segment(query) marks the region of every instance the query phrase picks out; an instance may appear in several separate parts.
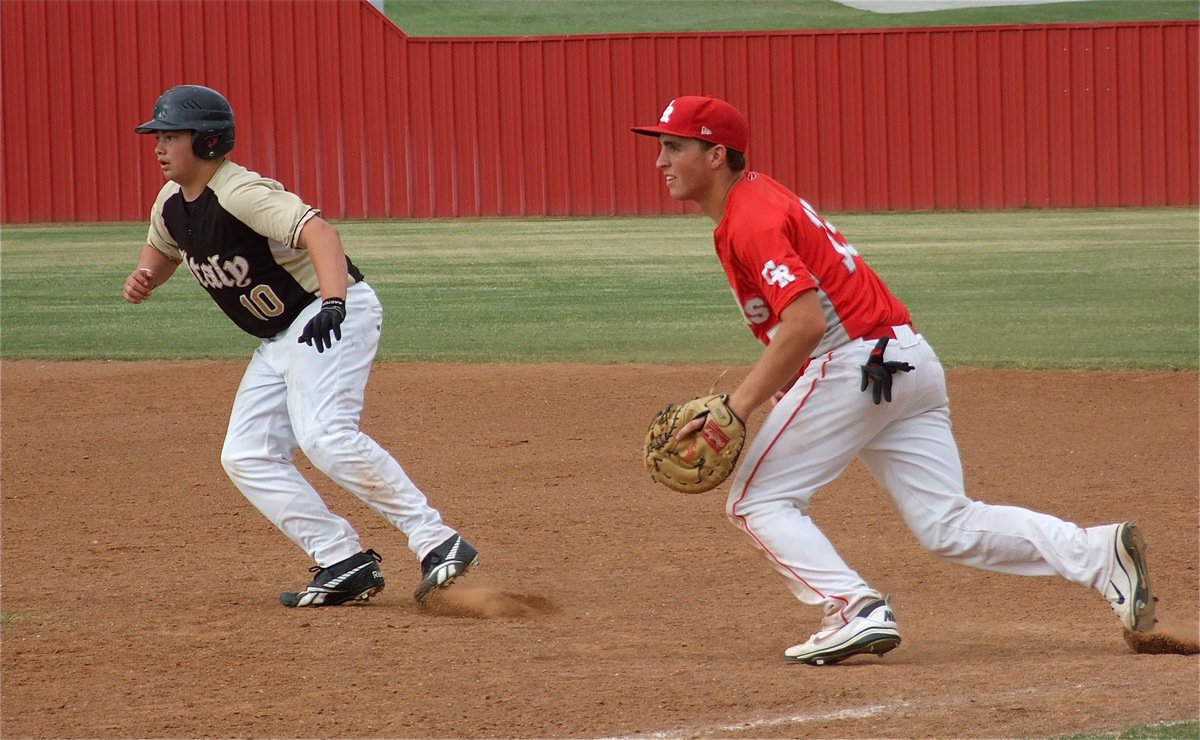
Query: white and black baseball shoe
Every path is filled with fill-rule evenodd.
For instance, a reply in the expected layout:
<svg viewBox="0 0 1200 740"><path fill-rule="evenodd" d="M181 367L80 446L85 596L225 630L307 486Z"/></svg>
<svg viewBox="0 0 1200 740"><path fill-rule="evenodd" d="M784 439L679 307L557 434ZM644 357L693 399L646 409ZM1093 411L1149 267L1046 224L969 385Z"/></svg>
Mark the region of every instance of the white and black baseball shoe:
<svg viewBox="0 0 1200 740"><path fill-rule="evenodd" d="M306 589L300 592L281 592L280 602L289 607L306 607L329 606L358 601L366 602L372 596L383 590L385 581L378 564L383 558L373 550L367 550L326 567L314 566L308 570L317 574Z"/></svg>
<svg viewBox="0 0 1200 740"><path fill-rule="evenodd" d="M414 595L415 600L423 605L430 592L436 588L445 588L470 567L477 565L479 561L478 550L456 533L425 556L421 561L422 581Z"/></svg>
<svg viewBox="0 0 1200 740"><path fill-rule="evenodd" d="M1146 546L1137 524L1129 521L1117 526L1114 536L1111 555L1113 561L1107 584L1103 591L1112 608L1127 629L1139 632L1152 632L1155 622L1155 598L1152 593L1145 552Z"/></svg>
<svg viewBox="0 0 1200 740"><path fill-rule="evenodd" d="M855 655L872 654L881 656L898 646L901 640L896 621L890 605L883 599L876 599L868 602L845 624L827 627L814 634L804 643L790 647L785 652L785 660L790 663L804 663L812 665L832 665Z"/></svg>

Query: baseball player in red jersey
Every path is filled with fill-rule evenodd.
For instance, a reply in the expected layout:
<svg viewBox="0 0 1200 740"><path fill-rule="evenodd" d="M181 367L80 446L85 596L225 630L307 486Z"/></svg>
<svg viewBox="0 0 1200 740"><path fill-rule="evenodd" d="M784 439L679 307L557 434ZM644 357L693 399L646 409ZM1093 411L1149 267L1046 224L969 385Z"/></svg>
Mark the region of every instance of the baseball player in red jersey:
<svg viewBox="0 0 1200 740"><path fill-rule="evenodd" d="M299 447L315 467L358 497L407 535L409 547L421 561L422 578L414 597L422 604L433 589L446 586L479 560L476 548L446 524L392 456L358 428L364 393L380 337L382 310L378 297L346 255L337 232L319 213L277 182L243 168L224 157L235 145L233 108L221 94L204 86L183 85L166 90L157 100L152 118L134 131L155 136L154 154L166 181L153 205L147 242L123 289L126 301L141 304L183 264L237 326L262 340L252 357L236 395L221 456L223 467L238 488L268 519L313 559L315 577L304 590L279 595L284 606L309 607L365 601L383 589L382 558L373 550L364 550L350 522L332 512L293 463Z"/></svg>
<svg viewBox="0 0 1200 740"><path fill-rule="evenodd" d="M767 558L800 602L823 609L822 627L808 639L785 650L786 661L825 666L862 653L881 655L900 645L901 634L890 604L844 562L807 513L811 497L858 457L891 497L907 526L926 549L950 561L979 568L1022 575L1058 575L1101 592L1127 629L1149 632L1154 622L1154 604L1141 534L1133 522L1086 528L1022 508L982 504L966 497L960 460L951 426L944 373L935 352L914 328L908 311L848 241L808 203L766 175L744 169L750 127L741 112L719 99L691 96L673 99L656 124L631 130L659 139L657 166L673 199L694 201L716 224L714 246L748 327L767 347L739 386L730 394L729 407L744 420L769 398L775 402L734 475L725 510ZM681 429L680 438L701 427L698 419Z"/></svg>

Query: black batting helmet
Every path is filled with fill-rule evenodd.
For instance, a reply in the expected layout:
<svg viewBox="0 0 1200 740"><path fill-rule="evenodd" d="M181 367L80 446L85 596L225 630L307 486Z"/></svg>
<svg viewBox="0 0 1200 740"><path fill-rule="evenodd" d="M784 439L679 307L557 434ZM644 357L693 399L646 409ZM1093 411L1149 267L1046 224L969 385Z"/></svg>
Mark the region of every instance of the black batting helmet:
<svg viewBox="0 0 1200 740"><path fill-rule="evenodd" d="M156 101L152 119L135 128L136 133L143 134L165 131L193 130L192 148L196 155L203 159L213 159L231 151L235 143L235 127L232 107L225 97L211 88L195 85L179 85L166 90Z"/></svg>

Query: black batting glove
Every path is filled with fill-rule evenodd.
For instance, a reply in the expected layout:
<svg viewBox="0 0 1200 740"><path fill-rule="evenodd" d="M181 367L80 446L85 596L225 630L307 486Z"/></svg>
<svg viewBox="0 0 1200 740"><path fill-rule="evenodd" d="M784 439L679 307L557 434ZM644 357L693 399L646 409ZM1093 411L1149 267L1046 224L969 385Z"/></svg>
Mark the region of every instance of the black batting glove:
<svg viewBox="0 0 1200 740"><path fill-rule="evenodd" d="M892 390L893 375L897 372L908 372L914 370L913 366L905 362L890 361L884 362L883 356L889 337L882 337L872 350L867 364L861 366L862 374L861 391L865 392L871 386L874 405L880 405L881 399L892 402Z"/></svg>
<svg viewBox="0 0 1200 740"><path fill-rule="evenodd" d="M318 352L322 352L327 348L331 348L333 341L341 339L341 333L340 326L346 315L345 301L340 298L329 298L323 300L321 310L310 319L297 342L315 346Z"/></svg>

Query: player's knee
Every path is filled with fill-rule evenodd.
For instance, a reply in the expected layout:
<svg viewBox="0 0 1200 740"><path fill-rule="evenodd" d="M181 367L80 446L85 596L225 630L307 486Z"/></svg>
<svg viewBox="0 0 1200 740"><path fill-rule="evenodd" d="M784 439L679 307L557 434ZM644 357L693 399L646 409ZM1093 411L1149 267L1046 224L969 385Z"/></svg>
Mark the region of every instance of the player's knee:
<svg viewBox="0 0 1200 740"><path fill-rule="evenodd" d="M934 555L944 559L953 560L969 552L972 544L968 539L963 537L962 531L951 523L941 522L916 533L918 540L924 548Z"/></svg>
<svg viewBox="0 0 1200 740"><path fill-rule="evenodd" d="M921 540L923 546L932 554L944 559L953 559L963 553L963 548L961 543L945 537L939 536Z"/></svg>
<svg viewBox="0 0 1200 740"><path fill-rule="evenodd" d="M728 518L736 528L750 530L759 529L771 524L779 515L781 503L774 501L750 501L731 496L726 505L726 513Z"/></svg>
<svg viewBox="0 0 1200 740"><path fill-rule="evenodd" d="M727 500L725 509L727 518L736 526L740 528L745 526L746 518L753 514L753 507L748 503L738 497L730 496Z"/></svg>
<svg viewBox="0 0 1200 740"><path fill-rule="evenodd" d="M247 477L254 465L254 457L246 451L235 448L227 444L222 449L220 458L221 464L228 477L235 481Z"/></svg>
<svg viewBox="0 0 1200 740"><path fill-rule="evenodd" d="M740 526L740 518L738 512L738 498L731 496L726 501L725 512L728 519L737 526Z"/></svg>
<svg viewBox="0 0 1200 740"><path fill-rule="evenodd" d="M318 469L325 470L336 460L354 457L360 432L352 426L341 426L310 430L298 436L298 444L302 452Z"/></svg>

